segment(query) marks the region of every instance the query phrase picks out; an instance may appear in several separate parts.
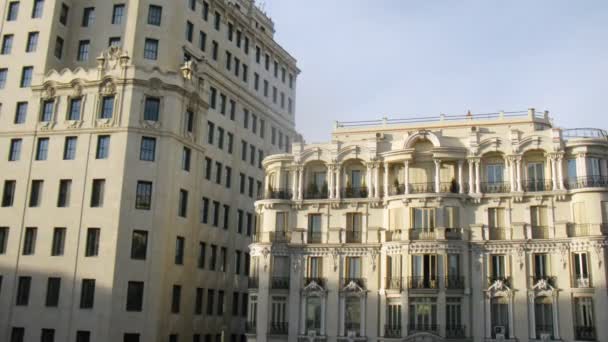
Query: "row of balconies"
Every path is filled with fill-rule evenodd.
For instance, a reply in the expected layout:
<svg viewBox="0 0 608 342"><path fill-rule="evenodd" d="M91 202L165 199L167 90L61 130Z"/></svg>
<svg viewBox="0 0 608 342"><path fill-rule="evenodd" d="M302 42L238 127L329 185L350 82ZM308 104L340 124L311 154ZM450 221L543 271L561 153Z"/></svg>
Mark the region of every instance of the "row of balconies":
<svg viewBox="0 0 608 342"><path fill-rule="evenodd" d="M439 191L437 191L436 182L423 182L419 183L409 183L408 190L408 195L445 193L464 194L469 193L470 187L466 181L461 184L454 182L439 182ZM608 177L602 176L586 176L586 177L567 178L563 183L563 188L567 190L574 190L588 188L604 188L608 187ZM521 184L523 192L538 192L553 191L553 181L545 179L537 179L533 180L523 180ZM480 182L480 189L481 193L492 194L507 194L512 192L511 186L511 182ZM344 199L360 199L367 198L369 193L367 186L360 187L346 187L340 189L340 197ZM268 189L257 198L260 200L271 199L290 200L294 197L292 189L280 189ZM329 199L329 190L324 186L319 187L311 187L303 192L303 199L307 200L314 199ZM405 184L388 186L388 196L398 196L406 194ZM384 187L378 188L380 197L384 197Z"/></svg>

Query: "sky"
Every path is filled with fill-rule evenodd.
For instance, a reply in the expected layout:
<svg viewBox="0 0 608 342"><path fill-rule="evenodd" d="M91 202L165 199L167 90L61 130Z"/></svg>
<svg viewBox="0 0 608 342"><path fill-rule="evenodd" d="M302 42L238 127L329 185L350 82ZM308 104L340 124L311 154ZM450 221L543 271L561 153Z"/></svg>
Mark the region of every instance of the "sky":
<svg viewBox="0 0 608 342"><path fill-rule="evenodd" d="M608 0L602 0L277 0L258 0L275 23L275 39L297 59L301 71L297 84L296 115L297 129L308 142L329 141L334 121L363 120L456 114L525 110L532 107L540 111L548 110L557 126L566 128L583 127L608 128Z"/></svg>

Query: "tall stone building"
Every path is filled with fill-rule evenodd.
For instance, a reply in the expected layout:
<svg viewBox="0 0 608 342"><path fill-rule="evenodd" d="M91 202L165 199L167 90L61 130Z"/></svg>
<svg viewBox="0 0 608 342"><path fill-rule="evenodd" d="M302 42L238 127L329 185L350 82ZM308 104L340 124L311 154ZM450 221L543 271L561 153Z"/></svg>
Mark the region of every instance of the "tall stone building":
<svg viewBox="0 0 608 342"><path fill-rule="evenodd" d="M250 0L4 0L0 5L0 205L0 341L55 341L100 342L113 341L238 341L243 339L248 293L249 246L254 227L254 199L262 189L263 173L261 161L268 153L287 152L296 137L294 118L296 79L299 72L294 59L274 41L274 23Z"/></svg>
<svg viewBox="0 0 608 342"><path fill-rule="evenodd" d="M256 202L259 228L251 250L250 310L247 324L249 341L606 341L608 316L606 249L608 226L608 134L600 129L561 129L554 126L546 113L529 112L439 117L434 121L427 118L338 123L330 143L294 145L293 153L273 155L264 160L267 184L264 199Z"/></svg>

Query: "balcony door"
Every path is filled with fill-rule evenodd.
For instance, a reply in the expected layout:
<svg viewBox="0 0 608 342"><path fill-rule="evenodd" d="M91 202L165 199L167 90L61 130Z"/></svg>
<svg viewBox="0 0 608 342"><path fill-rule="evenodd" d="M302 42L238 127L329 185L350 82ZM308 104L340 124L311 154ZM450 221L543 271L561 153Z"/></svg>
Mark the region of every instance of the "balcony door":
<svg viewBox="0 0 608 342"><path fill-rule="evenodd" d="M306 297L306 334L311 331L315 331L317 335L321 335L322 306L321 302L322 298L314 296Z"/></svg>
<svg viewBox="0 0 608 342"><path fill-rule="evenodd" d="M426 254L422 255L412 255L412 288L436 288L437 283L437 255Z"/></svg>
<svg viewBox="0 0 608 342"><path fill-rule="evenodd" d="M553 311L552 298L544 296L535 298L535 313L534 311L535 318L535 322L536 338L540 339L543 334L548 334L553 337Z"/></svg>
<svg viewBox="0 0 608 342"><path fill-rule="evenodd" d="M490 255L490 267L491 281L500 280L504 280L506 277L506 266L505 255Z"/></svg>
<svg viewBox="0 0 608 342"><path fill-rule="evenodd" d="M351 177L351 185L353 189L360 189L362 186L362 171L360 170L351 170L350 179Z"/></svg>
<svg viewBox="0 0 608 342"><path fill-rule="evenodd" d="M412 218L413 216L412 225L413 229L417 230L428 231L432 231L435 226L435 208L412 208Z"/></svg>
<svg viewBox="0 0 608 342"><path fill-rule="evenodd" d="M321 214L309 214L308 217L308 242L311 243L320 243L321 241L321 221L322 217Z"/></svg>
<svg viewBox="0 0 608 342"><path fill-rule="evenodd" d="M575 297L575 338L583 340L595 340L595 327L594 322L593 303L593 299L590 297Z"/></svg>
<svg viewBox="0 0 608 342"><path fill-rule="evenodd" d="M322 267L322 257L310 257L309 260L307 273L309 278L313 278L317 279L322 277L323 276Z"/></svg>
<svg viewBox="0 0 608 342"><path fill-rule="evenodd" d="M346 237L346 243L360 243L362 235L362 217L361 213L347 213Z"/></svg>
<svg viewBox="0 0 608 342"><path fill-rule="evenodd" d="M575 286L578 287L589 287L590 285L589 277L588 256L587 252L578 252L573 254L573 267Z"/></svg>
<svg viewBox="0 0 608 342"><path fill-rule="evenodd" d="M356 281L361 278L361 258L359 257L347 257L346 260L346 264L345 277L347 281L354 280Z"/></svg>
<svg viewBox="0 0 608 342"><path fill-rule="evenodd" d="M326 179L327 173L325 172L314 172L313 175L313 180L312 182L316 187L318 191L321 191L323 186L326 184Z"/></svg>
<svg viewBox="0 0 608 342"><path fill-rule="evenodd" d="M361 323L361 298L354 296L346 296L345 299L345 330L347 334L354 334L358 337L360 335Z"/></svg>
<svg viewBox="0 0 608 342"><path fill-rule="evenodd" d="M490 164L486 166L486 177L487 183L492 184L503 183L504 181L504 165L502 164Z"/></svg>
<svg viewBox="0 0 608 342"><path fill-rule="evenodd" d="M546 279L547 276L549 276L549 266L548 255L544 253L536 253L538 254L534 254L534 272L535 282L536 282L541 279Z"/></svg>
<svg viewBox="0 0 608 342"><path fill-rule="evenodd" d="M540 162L531 162L527 164L527 177L528 187L530 191L540 191L544 190L544 163Z"/></svg>
<svg viewBox="0 0 608 342"><path fill-rule="evenodd" d="M423 298L415 297L410 299L410 305L409 330L410 332L429 331L437 331L437 313L436 298Z"/></svg>
<svg viewBox="0 0 608 342"><path fill-rule="evenodd" d="M494 297L491 301L491 330L492 338L496 339L501 334L504 338L509 338L508 334L509 330L509 318L508 299L504 297Z"/></svg>

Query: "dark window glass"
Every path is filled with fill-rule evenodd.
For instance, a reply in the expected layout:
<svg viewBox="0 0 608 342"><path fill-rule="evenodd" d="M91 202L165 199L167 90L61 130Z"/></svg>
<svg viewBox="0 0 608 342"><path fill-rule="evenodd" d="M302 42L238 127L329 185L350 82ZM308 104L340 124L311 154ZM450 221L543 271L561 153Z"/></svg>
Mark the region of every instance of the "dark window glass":
<svg viewBox="0 0 608 342"><path fill-rule="evenodd" d="M31 207L37 207L40 205L41 201L43 187L43 183L44 184L42 180L32 180L30 192L30 196L29 205Z"/></svg>
<svg viewBox="0 0 608 342"><path fill-rule="evenodd" d="M55 331L54 329L44 328L41 331L41 342L54 342Z"/></svg>
<svg viewBox="0 0 608 342"><path fill-rule="evenodd" d="M128 284L127 294L126 311L135 311L137 312L142 311L143 303L144 283L140 281L129 281Z"/></svg>
<svg viewBox="0 0 608 342"><path fill-rule="evenodd" d="M72 98L74 99L70 99L68 115L68 120L80 120L81 107L82 99L80 98Z"/></svg>
<svg viewBox="0 0 608 342"><path fill-rule="evenodd" d="M59 59L61 59L63 54L64 39L60 37L56 37L55 47L54 52L55 57Z"/></svg>
<svg viewBox="0 0 608 342"><path fill-rule="evenodd" d="M95 291L95 279L83 279L81 287L80 308L83 309L92 309L94 305Z"/></svg>
<svg viewBox="0 0 608 342"><path fill-rule="evenodd" d="M31 284L31 277L27 276L20 276L18 279L16 299L16 305L21 306L26 306L29 304L29 300Z"/></svg>
<svg viewBox="0 0 608 342"><path fill-rule="evenodd" d="M53 277L49 277L47 284L47 291L45 305L48 307L57 307L59 303L60 292L61 284L61 278Z"/></svg>
<svg viewBox="0 0 608 342"><path fill-rule="evenodd" d="M105 184L105 180L103 179L94 179L92 185L91 199L90 206L93 207L103 207L104 200Z"/></svg>
<svg viewBox="0 0 608 342"><path fill-rule="evenodd" d="M85 7L83 11L82 26L85 27L91 26L94 22L95 18L95 8L93 7Z"/></svg>
<svg viewBox="0 0 608 342"><path fill-rule="evenodd" d="M66 228L60 227L55 227L53 231L53 237L51 251L51 256L62 256L64 253L65 240L66 232Z"/></svg>
<svg viewBox="0 0 608 342"><path fill-rule="evenodd" d="M136 203L135 205L136 209L148 210L151 208L152 186L152 182L142 181L138 181L136 191Z"/></svg>
<svg viewBox="0 0 608 342"><path fill-rule="evenodd" d="M17 1L13 1L9 3L9 4L7 16L7 21L13 21L17 20L18 16L19 8L20 3Z"/></svg>
<svg viewBox="0 0 608 342"><path fill-rule="evenodd" d="M60 23L65 26L67 24L69 13L69 7L64 3L62 3L59 19Z"/></svg>
<svg viewBox="0 0 608 342"><path fill-rule="evenodd" d="M203 269L204 269L206 256L206 245L204 242L200 242L199 245L199 256L197 262L197 264L198 268Z"/></svg>
<svg viewBox="0 0 608 342"><path fill-rule="evenodd" d="M144 58L150 60L157 60L158 56L159 41L155 39L146 38L144 48Z"/></svg>
<svg viewBox="0 0 608 342"><path fill-rule="evenodd" d="M149 121L157 121L159 120L160 108L160 100L159 98L151 97L147 97L145 100L144 113L144 120Z"/></svg>
<svg viewBox="0 0 608 342"><path fill-rule="evenodd" d="M44 0L35 0L32 12L32 18L41 18L43 14L44 4Z"/></svg>
<svg viewBox="0 0 608 342"><path fill-rule="evenodd" d="M181 286L179 285L173 285L172 293L172 297L171 312L174 313L179 313L180 311L181 297Z"/></svg>
<svg viewBox="0 0 608 342"><path fill-rule="evenodd" d="M89 257L98 256L99 252L100 236L100 228L88 228L87 233L85 251L85 257Z"/></svg>
<svg viewBox="0 0 608 342"><path fill-rule="evenodd" d="M15 195L16 181L14 180L5 180L4 185L2 199L2 207L9 207L13 206L14 202Z"/></svg>
<svg viewBox="0 0 608 342"><path fill-rule="evenodd" d="M140 342L140 334L136 333L125 333L123 336L123 342Z"/></svg>
<svg viewBox="0 0 608 342"><path fill-rule="evenodd" d="M147 161L154 161L155 159L156 138L150 137L142 137L140 149L140 160Z"/></svg>
<svg viewBox="0 0 608 342"><path fill-rule="evenodd" d="M215 291L212 289L208 289L207 298L207 315L213 315L214 313L213 306L215 301L214 299Z"/></svg>
<svg viewBox="0 0 608 342"><path fill-rule="evenodd" d="M11 331L11 341L9 342L24 342L25 330L25 328L21 327L13 327Z"/></svg>
<svg viewBox="0 0 608 342"><path fill-rule="evenodd" d="M102 119L111 119L113 115L114 103L115 98L112 94L111 96L104 96L102 99L102 103L100 115L99 117Z"/></svg>
<svg viewBox="0 0 608 342"><path fill-rule="evenodd" d="M134 230L132 235L131 254L131 258L135 260L145 260L147 253L147 248L148 234L146 231Z"/></svg>
<svg viewBox="0 0 608 342"><path fill-rule="evenodd" d="M88 331L77 331L76 336L76 342L90 342L90 332Z"/></svg>
<svg viewBox="0 0 608 342"><path fill-rule="evenodd" d="M68 207L70 203L71 187L72 181L67 179L61 179L59 185L58 197L57 206L60 207Z"/></svg>
<svg viewBox="0 0 608 342"><path fill-rule="evenodd" d="M64 144L63 159L66 160L74 160L76 155L77 141L77 137L66 137L65 140Z"/></svg>
<svg viewBox="0 0 608 342"><path fill-rule="evenodd" d="M38 32L30 32L28 35L26 50L27 53L35 52L36 51L38 42L39 34Z"/></svg>
<svg viewBox="0 0 608 342"><path fill-rule="evenodd" d="M20 159L20 155L22 143L22 139L11 139L10 145L9 156L9 161L17 161Z"/></svg>
<svg viewBox="0 0 608 342"><path fill-rule="evenodd" d="M87 61L89 57L90 47L90 40L80 40L79 43L77 56L77 60L80 61Z"/></svg>
<svg viewBox="0 0 608 342"><path fill-rule="evenodd" d="M97 143L96 155L96 159L107 159L109 155L110 141L110 136L108 135L100 135L102 136L98 136Z"/></svg>
<svg viewBox="0 0 608 342"><path fill-rule="evenodd" d="M117 4L113 6L112 24L121 24L123 19L124 14L125 6L124 4Z"/></svg>
<svg viewBox="0 0 608 342"><path fill-rule="evenodd" d="M39 161L42 161L47 159L48 155L49 142L49 138L39 138L37 142L36 156L35 159Z"/></svg>
<svg viewBox="0 0 608 342"><path fill-rule="evenodd" d="M189 148L185 147L183 148L182 157L182 164L181 166L183 171L190 171L191 151Z"/></svg>
<svg viewBox="0 0 608 342"><path fill-rule="evenodd" d="M0 255L6 253L7 244L8 242L9 232L9 228L7 227L0 227ZM0 278L0 290L1 288L1 276Z"/></svg>
<svg viewBox="0 0 608 342"><path fill-rule="evenodd" d="M25 123L27 112L28 107L28 103L26 102L18 102L16 106L15 118L14 123L17 124L21 124Z"/></svg>
<svg viewBox="0 0 608 342"><path fill-rule="evenodd" d="M203 302L203 291L205 291L201 288L196 288L195 301L195 310L194 310L196 315L200 315L202 314Z"/></svg>
<svg viewBox="0 0 608 342"><path fill-rule="evenodd" d="M22 71L22 75L20 85L21 89L22 88L30 87L32 82L33 72L33 67L29 66L25 67L23 67Z"/></svg>
<svg viewBox="0 0 608 342"><path fill-rule="evenodd" d="M162 7L160 6L155 5L151 5L149 6L148 17L148 24L151 25L157 26L161 26L162 14Z"/></svg>
<svg viewBox="0 0 608 342"><path fill-rule="evenodd" d="M209 202L209 199L205 197L203 197L202 201L202 205L201 222L205 224L208 223Z"/></svg>
<svg viewBox="0 0 608 342"><path fill-rule="evenodd" d="M185 241L183 237L177 237L176 240L175 254L174 263L177 265L183 265Z"/></svg>
<svg viewBox="0 0 608 342"><path fill-rule="evenodd" d="M179 198L179 211L178 215L185 218L187 216L188 200L188 193L186 190L180 189Z"/></svg>

